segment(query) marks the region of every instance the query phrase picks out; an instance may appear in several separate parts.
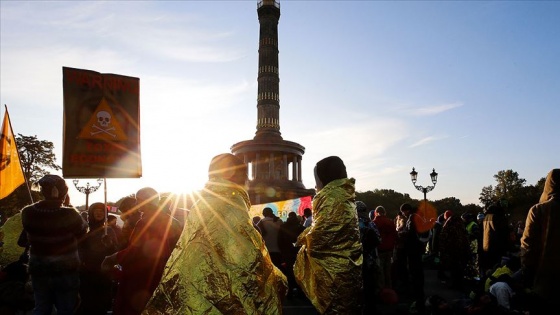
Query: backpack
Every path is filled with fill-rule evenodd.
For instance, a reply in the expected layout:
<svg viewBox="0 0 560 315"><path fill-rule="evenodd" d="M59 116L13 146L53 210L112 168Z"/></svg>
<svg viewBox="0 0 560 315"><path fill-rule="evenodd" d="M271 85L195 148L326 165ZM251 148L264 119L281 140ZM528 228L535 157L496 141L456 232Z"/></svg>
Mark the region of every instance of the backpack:
<svg viewBox="0 0 560 315"><path fill-rule="evenodd" d="M419 241L423 243L426 243L431 239L432 235L432 231L431 229L425 232L417 232L417 236Z"/></svg>
<svg viewBox="0 0 560 315"><path fill-rule="evenodd" d="M424 231L419 231L419 226L421 222L421 224L425 224L427 223L425 219L417 214L414 214L410 215L409 220L412 220L414 224L415 229L417 238L420 242L425 243L429 242L432 236L432 230L431 228ZM418 216L418 218L413 220L413 216Z"/></svg>

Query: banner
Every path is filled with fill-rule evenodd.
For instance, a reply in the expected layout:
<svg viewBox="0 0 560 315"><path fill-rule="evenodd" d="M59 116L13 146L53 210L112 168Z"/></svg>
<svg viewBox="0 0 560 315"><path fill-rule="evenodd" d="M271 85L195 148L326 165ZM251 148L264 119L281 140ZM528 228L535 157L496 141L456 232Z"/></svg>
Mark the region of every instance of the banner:
<svg viewBox="0 0 560 315"><path fill-rule="evenodd" d="M2 125L0 137L0 199L4 198L11 194L16 188L25 183L25 179L19 158L19 156L15 139L11 125L8 112L6 106L6 109Z"/></svg>
<svg viewBox="0 0 560 315"><path fill-rule="evenodd" d="M142 176L141 157L140 151L139 82L138 78L112 74L103 74L93 71L63 67L63 96L64 100L63 135L63 156L62 167L63 177L70 178L137 178Z"/></svg>
<svg viewBox="0 0 560 315"><path fill-rule="evenodd" d="M255 216L263 217L262 212L264 208L268 207L272 209L274 214L279 217L285 222L287 220L289 212L294 212L301 216L302 216L305 208L312 208L312 196L307 196L299 198L281 201L271 203L261 204L251 206L249 214L252 219Z"/></svg>

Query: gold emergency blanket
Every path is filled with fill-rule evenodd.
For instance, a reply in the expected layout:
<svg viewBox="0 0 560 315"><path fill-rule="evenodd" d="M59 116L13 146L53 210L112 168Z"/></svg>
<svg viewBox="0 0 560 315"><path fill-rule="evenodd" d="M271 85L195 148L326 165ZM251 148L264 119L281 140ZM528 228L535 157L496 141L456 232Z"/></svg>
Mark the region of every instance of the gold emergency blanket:
<svg viewBox="0 0 560 315"><path fill-rule="evenodd" d="M313 200L313 224L304 231L298 239L297 243L302 246L298 253L294 269L296 280L317 310L322 314L342 314L346 315L359 313L362 290L362 248L360 239L357 212L354 205L355 193L355 180L351 178L334 180L321 189Z"/></svg>
<svg viewBox="0 0 560 315"><path fill-rule="evenodd" d="M186 220L186 224L180 239L167 264L161 281L143 314L266 314L282 314L282 300L287 292L287 279L279 269L274 266L261 236L253 226L248 214L250 203L247 193L242 187L221 178L207 183L198 200L191 210Z"/></svg>

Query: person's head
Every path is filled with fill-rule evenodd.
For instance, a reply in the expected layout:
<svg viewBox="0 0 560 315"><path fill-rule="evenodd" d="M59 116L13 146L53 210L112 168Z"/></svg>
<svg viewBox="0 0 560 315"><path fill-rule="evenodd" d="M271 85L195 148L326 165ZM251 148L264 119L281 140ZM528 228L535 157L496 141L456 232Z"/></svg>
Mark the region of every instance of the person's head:
<svg viewBox="0 0 560 315"><path fill-rule="evenodd" d="M363 201L357 200L356 202L355 200L356 208L358 216L365 219L368 218L368 210L367 206Z"/></svg>
<svg viewBox="0 0 560 315"><path fill-rule="evenodd" d="M300 222L299 216L294 212L289 212L288 215L288 219L287 217L286 222L290 222L294 224L299 224Z"/></svg>
<svg viewBox="0 0 560 315"><path fill-rule="evenodd" d="M413 207L408 203L403 203L400 207L400 213L408 217L412 212L413 214Z"/></svg>
<svg viewBox="0 0 560 315"><path fill-rule="evenodd" d="M154 189L150 187L145 187L137 191L136 196L137 204L139 208L143 213L150 212L155 212L159 208L159 204L160 198L159 193Z"/></svg>
<svg viewBox="0 0 560 315"><path fill-rule="evenodd" d="M275 216L272 209L269 207L265 207L262 212L263 216L266 217L273 217Z"/></svg>
<svg viewBox="0 0 560 315"><path fill-rule="evenodd" d="M88 222L91 224L89 225L94 224L94 225L102 222L105 222L105 217L107 209L106 210L105 204L100 202L97 202L90 205L88 211Z"/></svg>
<svg viewBox="0 0 560 315"><path fill-rule="evenodd" d="M483 220L485 216L483 212L479 212L477 215L477 221L481 221Z"/></svg>
<svg viewBox="0 0 560 315"><path fill-rule="evenodd" d="M232 154L227 153L215 156L211 161L208 172L209 178L211 180L218 178L225 179L230 181L238 185L244 186L247 180L248 180L247 167L239 158Z"/></svg>
<svg viewBox="0 0 560 315"><path fill-rule="evenodd" d="M377 208L376 206L375 212L375 216L384 216L386 215L386 211L384 207L382 206L378 206Z"/></svg>
<svg viewBox="0 0 560 315"><path fill-rule="evenodd" d="M261 217L259 216L254 216L252 219L253 224L257 225L260 221L261 219Z"/></svg>
<svg viewBox="0 0 560 315"><path fill-rule="evenodd" d="M136 197L131 196L126 196L121 202L119 206L119 209L121 213L121 216L120 214L122 220L126 220L130 218L138 218L142 215L141 214L138 210Z"/></svg>
<svg viewBox="0 0 560 315"><path fill-rule="evenodd" d="M304 217L307 218L311 216L312 214L312 210L309 208L305 208L303 212Z"/></svg>
<svg viewBox="0 0 560 315"><path fill-rule="evenodd" d="M108 225L113 226L115 226L117 223L117 216L113 214L109 214L107 220Z"/></svg>
<svg viewBox="0 0 560 315"><path fill-rule="evenodd" d="M488 207L486 210L486 214L501 215L505 214L504 213L504 210L501 205L500 202L496 202Z"/></svg>
<svg viewBox="0 0 560 315"><path fill-rule="evenodd" d="M474 215L469 212L465 212L461 215L461 219L466 223L469 223L473 221L474 221Z"/></svg>
<svg viewBox="0 0 560 315"><path fill-rule="evenodd" d="M128 212L132 210L136 205L137 201L135 197L131 196L126 196L128 197L123 198L119 206L119 209L123 214Z"/></svg>
<svg viewBox="0 0 560 315"><path fill-rule="evenodd" d="M545 182L543 191L540 198L539 202L542 203L546 201L555 196L558 197L560 190L560 185L559 187L560 179L560 169L552 169L547 175Z"/></svg>
<svg viewBox="0 0 560 315"><path fill-rule="evenodd" d="M347 178L346 168L342 159L337 156L330 156L318 161L314 169L314 173L316 184L316 190L319 191L325 186L331 182L338 179Z"/></svg>
<svg viewBox="0 0 560 315"><path fill-rule="evenodd" d="M453 214L454 213L450 210L446 210L444 213L444 219L446 220L450 218Z"/></svg>
<svg viewBox="0 0 560 315"><path fill-rule="evenodd" d="M68 187L64 179L57 175L49 174L42 177L39 181L40 190L42 194L46 200L58 200L62 204L66 197L68 191Z"/></svg>

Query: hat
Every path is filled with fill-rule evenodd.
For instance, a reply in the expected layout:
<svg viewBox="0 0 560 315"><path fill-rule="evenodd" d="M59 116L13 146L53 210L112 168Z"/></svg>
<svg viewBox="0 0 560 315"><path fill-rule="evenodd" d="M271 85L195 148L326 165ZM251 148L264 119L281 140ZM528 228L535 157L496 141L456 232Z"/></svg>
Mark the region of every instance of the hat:
<svg viewBox="0 0 560 315"><path fill-rule="evenodd" d="M360 201L355 201L357 212L361 213L366 212L368 211L367 206L364 202Z"/></svg>
<svg viewBox="0 0 560 315"><path fill-rule="evenodd" d="M65 181L61 176L49 174L42 177L38 182L41 188L41 192L45 198L45 199L50 200L64 200L66 195L68 191L68 187Z"/></svg>
<svg viewBox="0 0 560 315"><path fill-rule="evenodd" d="M453 212L450 210L446 210L444 213L444 219L446 220L453 215Z"/></svg>
<svg viewBox="0 0 560 315"><path fill-rule="evenodd" d="M482 212L479 212L477 216L477 220L483 220L485 216L484 215Z"/></svg>
<svg viewBox="0 0 560 315"><path fill-rule="evenodd" d="M381 215L385 215L386 213L386 211L384 207L382 206L377 206L375 210L375 214L376 216Z"/></svg>

